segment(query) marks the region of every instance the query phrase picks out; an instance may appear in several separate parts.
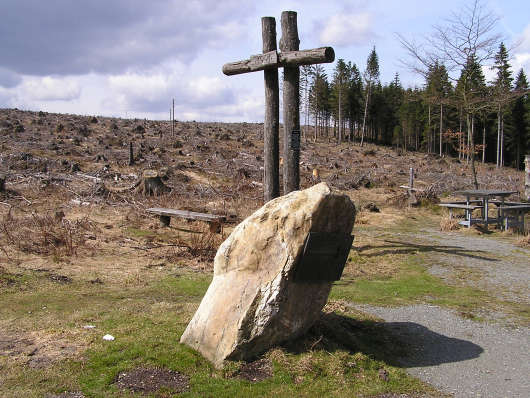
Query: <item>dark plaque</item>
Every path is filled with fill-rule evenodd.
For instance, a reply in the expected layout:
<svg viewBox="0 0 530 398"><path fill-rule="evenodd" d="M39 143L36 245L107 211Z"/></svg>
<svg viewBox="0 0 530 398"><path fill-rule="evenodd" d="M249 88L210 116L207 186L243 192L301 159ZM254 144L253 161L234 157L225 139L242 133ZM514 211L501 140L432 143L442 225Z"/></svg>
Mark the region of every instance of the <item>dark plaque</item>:
<svg viewBox="0 0 530 398"><path fill-rule="evenodd" d="M291 146L290 144L291 149L296 150L300 150L300 130L293 130L291 133Z"/></svg>
<svg viewBox="0 0 530 398"><path fill-rule="evenodd" d="M354 237L350 234L310 232L305 241L303 252L300 258L294 268L293 279L296 282L328 282L340 280Z"/></svg>

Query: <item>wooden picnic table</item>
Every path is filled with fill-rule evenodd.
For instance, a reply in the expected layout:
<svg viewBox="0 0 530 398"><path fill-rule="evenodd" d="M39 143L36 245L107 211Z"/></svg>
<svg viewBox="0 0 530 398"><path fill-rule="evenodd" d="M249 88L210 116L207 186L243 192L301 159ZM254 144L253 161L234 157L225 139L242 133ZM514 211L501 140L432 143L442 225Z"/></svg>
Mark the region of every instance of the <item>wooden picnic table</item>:
<svg viewBox="0 0 530 398"><path fill-rule="evenodd" d="M521 205L526 208L523 203L515 202L506 202L505 199L511 195L517 193L517 191L491 190L463 190L454 192L454 194L464 196L466 199L465 203L459 202L445 203L441 203L440 206L449 208L450 210L454 208L461 208L465 210L465 219L459 223L470 228L474 224L484 224L487 228L489 224L497 224L501 229L504 223L505 213L506 206ZM497 206L497 217L489 217L489 209L491 203ZM481 209L481 216L478 218L473 218L473 210ZM525 209L519 207L518 211L524 211Z"/></svg>

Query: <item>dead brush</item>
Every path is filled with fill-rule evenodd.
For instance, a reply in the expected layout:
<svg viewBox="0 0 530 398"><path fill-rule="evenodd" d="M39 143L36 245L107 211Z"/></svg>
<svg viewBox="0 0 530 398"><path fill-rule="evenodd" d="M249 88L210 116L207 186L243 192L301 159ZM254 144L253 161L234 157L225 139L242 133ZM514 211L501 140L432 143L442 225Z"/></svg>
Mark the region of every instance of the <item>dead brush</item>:
<svg viewBox="0 0 530 398"><path fill-rule="evenodd" d="M212 261L223 239L222 235L210 232L208 227L201 227L200 231L189 234L188 239L179 241L179 245L183 246L191 256L201 259L203 261Z"/></svg>
<svg viewBox="0 0 530 398"><path fill-rule="evenodd" d="M455 231L459 229L460 227L459 223L457 219L448 217L445 217L441 219L440 224L440 230L444 232Z"/></svg>
<svg viewBox="0 0 530 398"><path fill-rule="evenodd" d="M530 248L530 233L518 239L515 244L520 247L526 247Z"/></svg>
<svg viewBox="0 0 530 398"><path fill-rule="evenodd" d="M34 212L28 216L17 217L8 212L3 218L0 224L0 230L7 244L13 246L23 253L55 256L59 257L72 256L77 255L78 248L85 244L85 232L93 232L97 230L94 223L86 217L78 220L70 221L66 219L62 219L50 214L39 215Z"/></svg>

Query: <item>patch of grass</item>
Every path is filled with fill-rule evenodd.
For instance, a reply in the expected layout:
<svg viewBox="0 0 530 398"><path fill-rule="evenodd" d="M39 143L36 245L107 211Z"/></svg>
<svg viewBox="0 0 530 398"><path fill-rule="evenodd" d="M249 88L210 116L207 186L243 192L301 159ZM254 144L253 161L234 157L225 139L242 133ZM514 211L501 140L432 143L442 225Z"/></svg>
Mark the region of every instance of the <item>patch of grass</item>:
<svg viewBox="0 0 530 398"><path fill-rule="evenodd" d="M26 355L0 357L0 369L3 374L0 396L13 397L38 397L70 391L81 391L88 397L142 396L138 394L119 391L115 383L118 373L139 367L158 367L180 372L190 377L190 391L178 395L185 397L256 397L329 396L346 397L362 395L369 396L386 393L428 393L436 397L436 391L391 364L396 347L372 318L365 317L360 313L325 314L320 322L305 336L292 344L269 351L264 356L272 365L274 376L258 383L252 383L236 376L243 363L229 363L225 369L217 370L196 352L178 342L180 337L211 281L211 274L178 271L141 285L132 286L115 284L100 285L74 279L70 284L56 284L42 272L32 272L25 278L25 289L0 290L0 326L10 322L10 328L1 339L31 338L30 329L38 335L61 336L71 344L81 345L85 351L81 356L75 355L51 362L42 368L34 368L25 364L32 358ZM108 333L115 337L114 341L103 341L102 336ZM379 376L381 368L388 374L386 381ZM82 328L85 324L95 325L93 329ZM46 340L53 346L54 338ZM345 310L340 305L336 311Z"/></svg>
<svg viewBox="0 0 530 398"><path fill-rule="evenodd" d="M421 260L419 255L414 256L410 255L406 259L404 263L400 264L400 268L397 274L380 278L365 279L361 278L349 279L343 279L337 282L333 288L330 297L334 299L343 299L358 303L378 305L404 305L422 301L429 297L445 297L454 296L457 288L449 286L444 283L439 279L427 273L425 269L420 265Z"/></svg>
<svg viewBox="0 0 530 398"><path fill-rule="evenodd" d="M154 231L131 227L127 227L126 229L126 233L130 236L138 238L149 238L153 239L155 238L159 238L158 234Z"/></svg>
<svg viewBox="0 0 530 398"><path fill-rule="evenodd" d="M517 322L524 325L530 323L530 307L524 304L501 300L483 290L468 286L464 282L477 276L467 268L455 269L454 274L455 284L450 284L438 277L430 274L424 264L430 264L429 255L430 247L421 245L388 245L388 240L381 243L375 243L371 246L362 247L360 252L350 252L349 262L340 281L336 282L330 294L330 298L345 300L360 304L366 304L380 306L400 306L426 302L432 304L454 309L476 320L481 320L480 312L484 310L491 311L501 310L507 316L516 318ZM357 267L362 272L351 272L350 267Z"/></svg>

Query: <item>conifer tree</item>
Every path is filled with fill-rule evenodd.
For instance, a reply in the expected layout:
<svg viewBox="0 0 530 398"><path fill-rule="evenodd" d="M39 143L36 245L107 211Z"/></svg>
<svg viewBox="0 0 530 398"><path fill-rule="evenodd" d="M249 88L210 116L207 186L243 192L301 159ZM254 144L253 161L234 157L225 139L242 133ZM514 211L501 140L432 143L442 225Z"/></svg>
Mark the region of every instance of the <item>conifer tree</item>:
<svg viewBox="0 0 530 398"><path fill-rule="evenodd" d="M363 146L366 126L366 122L371 90L374 83L378 81L379 77L379 63L377 54L374 46L371 52L368 57L367 61L367 65L364 78L366 82L365 107L363 121L361 136L361 146Z"/></svg>
<svg viewBox="0 0 530 398"><path fill-rule="evenodd" d="M499 47L499 51L496 53L494 58L495 62L492 69L496 70L496 76L493 84L494 98L497 110L497 155L496 157L497 167L504 166L504 117L503 113L507 104L509 103L510 99L511 84L513 80L510 68L511 67L508 61L509 57L505 45L501 42Z"/></svg>

